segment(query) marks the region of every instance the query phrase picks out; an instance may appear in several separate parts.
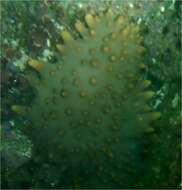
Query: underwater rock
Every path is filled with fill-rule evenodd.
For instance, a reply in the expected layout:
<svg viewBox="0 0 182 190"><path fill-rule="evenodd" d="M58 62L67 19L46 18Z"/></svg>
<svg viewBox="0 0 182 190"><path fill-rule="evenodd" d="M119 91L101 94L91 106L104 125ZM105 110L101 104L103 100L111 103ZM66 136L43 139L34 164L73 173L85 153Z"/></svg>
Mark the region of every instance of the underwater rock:
<svg viewBox="0 0 182 190"><path fill-rule="evenodd" d="M1 153L1 160L3 164L7 167L9 173L13 172L15 170L26 162L30 160L31 156L31 151L32 147L30 141L19 131L14 129L7 124L3 124L1 127L1 137L3 141L3 142L0 147Z"/></svg>

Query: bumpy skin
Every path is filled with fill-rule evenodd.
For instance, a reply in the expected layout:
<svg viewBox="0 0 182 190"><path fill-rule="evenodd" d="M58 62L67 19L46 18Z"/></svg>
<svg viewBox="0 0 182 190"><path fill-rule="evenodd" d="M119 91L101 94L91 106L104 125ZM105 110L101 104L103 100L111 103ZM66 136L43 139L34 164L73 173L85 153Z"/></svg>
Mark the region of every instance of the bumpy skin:
<svg viewBox="0 0 182 190"><path fill-rule="evenodd" d="M37 95L32 105L29 109L15 104L12 108L14 111L25 114L31 123L24 128L26 132L31 138L35 146L35 155L39 155L44 160L48 160L59 165L60 169L59 177L61 178L60 187L104 188L129 187L134 178L129 176L135 173L134 162L138 159L135 153L138 145L137 142L145 130L150 130L149 123L160 115L159 113L152 113L147 105L147 100L153 96L153 92L145 90L151 82L139 80L139 73L141 68L143 68L142 59L142 55L144 48L140 45L142 39L139 34L139 30L138 26L132 23L124 16L115 16L112 11L108 11L99 15L89 14L85 15L85 23L78 21L75 23L75 27L81 38L74 39L69 31L63 30L61 34L64 44L57 45L58 52L61 54L59 63L55 64L43 63L38 60L30 59L27 64L38 71L41 77L40 79L32 73L26 76L37 91Z"/></svg>

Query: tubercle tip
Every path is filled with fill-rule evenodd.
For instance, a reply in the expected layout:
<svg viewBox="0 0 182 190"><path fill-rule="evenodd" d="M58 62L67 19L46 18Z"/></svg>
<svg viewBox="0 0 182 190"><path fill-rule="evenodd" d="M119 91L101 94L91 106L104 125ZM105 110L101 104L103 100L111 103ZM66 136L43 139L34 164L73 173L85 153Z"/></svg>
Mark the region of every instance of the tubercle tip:
<svg viewBox="0 0 182 190"><path fill-rule="evenodd" d="M140 64L139 65L139 69L144 70L146 69L146 65L142 63Z"/></svg>
<svg viewBox="0 0 182 190"><path fill-rule="evenodd" d="M40 71L43 67L43 63L41 61L34 59L32 59L32 58L28 60L27 63L29 66L38 71Z"/></svg>
<svg viewBox="0 0 182 190"><path fill-rule="evenodd" d="M146 100L148 100L154 97L155 93L156 92L150 91L145 91L147 92L140 93L140 96Z"/></svg>
<svg viewBox="0 0 182 190"><path fill-rule="evenodd" d="M11 108L12 111L19 114L24 114L28 111L28 107L19 105L12 105Z"/></svg>
<svg viewBox="0 0 182 190"><path fill-rule="evenodd" d="M120 15L120 16L117 17L115 22L117 25L121 25L124 21L124 17Z"/></svg>
<svg viewBox="0 0 182 190"><path fill-rule="evenodd" d="M56 47L56 48L62 55L64 52L64 46L61 44L57 44Z"/></svg>
<svg viewBox="0 0 182 190"><path fill-rule="evenodd" d="M151 81L149 80L143 80L142 82L142 86L145 88L149 87L151 85Z"/></svg>
<svg viewBox="0 0 182 190"><path fill-rule="evenodd" d="M61 35L64 42L64 43L68 43L73 41L74 39L70 33L70 32L66 30L62 30L64 31L61 31Z"/></svg>
<svg viewBox="0 0 182 190"><path fill-rule="evenodd" d="M85 27L81 21L77 20L75 24L75 28L78 32L82 34L83 32L84 34L85 28Z"/></svg>
<svg viewBox="0 0 182 190"><path fill-rule="evenodd" d="M86 14L85 17L85 21L89 28L94 28L95 22L94 17L90 14Z"/></svg>
<svg viewBox="0 0 182 190"><path fill-rule="evenodd" d="M162 115L161 112L155 112L151 113L151 117L150 115L151 120L157 120L162 117L160 116Z"/></svg>

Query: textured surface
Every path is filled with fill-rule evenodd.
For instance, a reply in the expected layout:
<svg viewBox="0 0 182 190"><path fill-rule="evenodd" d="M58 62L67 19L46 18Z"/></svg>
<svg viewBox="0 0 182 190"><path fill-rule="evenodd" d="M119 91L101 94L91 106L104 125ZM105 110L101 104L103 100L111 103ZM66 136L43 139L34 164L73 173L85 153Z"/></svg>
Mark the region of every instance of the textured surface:
<svg viewBox="0 0 182 190"><path fill-rule="evenodd" d="M146 91L146 88L150 85L150 81L144 81L139 78L140 70L144 68L142 61L142 55L145 50L141 44L142 39L139 34L139 28L130 21L124 15L120 16L116 15L109 9L104 13L97 15L93 13L85 15L85 22L76 21L75 28L81 37L75 39L69 31L65 30L61 31L61 36L63 40L63 44L57 44L57 52L59 60L58 64L43 63L41 60L30 59L27 64L39 73L41 77L36 76L35 72L28 72L25 76L38 93L30 108L14 105L11 109L18 113L22 113L27 117L30 122L24 128L24 130L32 140L35 146L35 156L38 156L42 160L60 164L60 174L63 178L62 182L59 186L66 187L84 187L88 188L109 187L127 187L136 180L131 176L135 171L134 163L138 158L135 150L137 149L139 144L137 139L141 137L144 131L150 132L152 129L149 125L151 121L157 119L161 114L157 112L151 112L146 102L155 94L151 91Z"/></svg>

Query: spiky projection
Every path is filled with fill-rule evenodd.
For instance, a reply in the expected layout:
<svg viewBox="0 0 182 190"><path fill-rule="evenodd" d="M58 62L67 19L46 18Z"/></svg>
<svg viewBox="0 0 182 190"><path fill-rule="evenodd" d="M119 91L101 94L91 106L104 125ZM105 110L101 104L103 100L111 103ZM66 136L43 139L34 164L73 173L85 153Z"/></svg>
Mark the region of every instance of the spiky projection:
<svg viewBox="0 0 182 190"><path fill-rule="evenodd" d="M141 44L142 38L139 33L139 26L133 23L124 15L115 15L110 8L105 12L97 14L93 13L86 14L84 23L78 20L75 23L75 28L80 37L75 39L68 30L61 31L63 44L57 44L56 48L60 55L58 64L49 64L40 60L30 59L27 64L39 73L41 77L37 77L33 72L24 75L33 87L38 91L35 99L30 107L15 105L12 106L12 110L26 116L30 122L21 128L30 136L35 146L35 155L37 155L43 160L58 164L60 168L60 187L73 187L96 188L103 187L107 188L127 187L132 184L131 173L136 171L130 161L135 162L135 153L137 139L142 135L144 131L149 132L153 130L150 126L150 122L157 119L161 114L157 112L152 112L148 104L148 100L155 94L147 89L151 81L140 79L140 70L146 68L142 61L142 55L145 49Z"/></svg>

